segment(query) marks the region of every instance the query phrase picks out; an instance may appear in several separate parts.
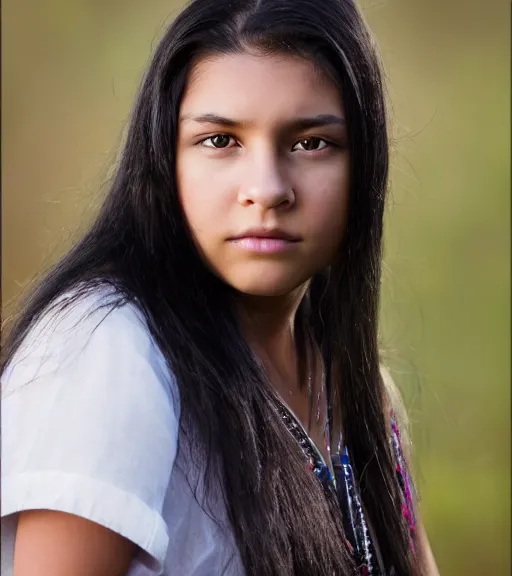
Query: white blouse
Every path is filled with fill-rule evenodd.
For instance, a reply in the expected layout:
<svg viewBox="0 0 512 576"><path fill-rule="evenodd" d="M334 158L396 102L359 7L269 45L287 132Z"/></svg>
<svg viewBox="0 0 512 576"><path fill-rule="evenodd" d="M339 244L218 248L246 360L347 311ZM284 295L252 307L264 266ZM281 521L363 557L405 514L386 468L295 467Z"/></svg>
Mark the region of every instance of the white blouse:
<svg viewBox="0 0 512 576"><path fill-rule="evenodd" d="M1 574L12 575L14 544L18 512L32 509L47 509L71 513L98 523L122 535L137 544L139 551L128 572L129 576L156 574L185 576L242 575L244 571L226 518L225 507L218 501L201 502L200 474L193 472L184 447L176 458L179 435L179 397L176 383L150 333L141 312L132 303L109 309L115 295L109 289L102 289L82 298L63 311L46 314L31 331L2 376L1 437ZM217 516L215 523L203 508Z"/></svg>

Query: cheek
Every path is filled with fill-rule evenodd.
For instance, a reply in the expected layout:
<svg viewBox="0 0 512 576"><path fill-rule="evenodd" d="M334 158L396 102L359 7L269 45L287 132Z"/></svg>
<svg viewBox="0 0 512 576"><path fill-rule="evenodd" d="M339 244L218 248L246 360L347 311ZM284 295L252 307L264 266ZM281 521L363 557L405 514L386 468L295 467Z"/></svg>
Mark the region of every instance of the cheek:
<svg viewBox="0 0 512 576"><path fill-rule="evenodd" d="M349 194L349 177L348 170L333 167L331 170L327 169L315 179L308 179L311 185L308 189L304 189L305 204L304 208L308 223L308 227L315 238L316 244L322 246L326 249L332 248L337 249L344 235L348 216Z"/></svg>
<svg viewBox="0 0 512 576"><path fill-rule="evenodd" d="M223 187L219 177L212 178L211 169L192 155L185 154L178 158L177 167L177 181L180 201L187 221L194 235L199 239L202 235L210 233L214 223L218 221L219 215L222 211L222 205L224 197L222 193Z"/></svg>

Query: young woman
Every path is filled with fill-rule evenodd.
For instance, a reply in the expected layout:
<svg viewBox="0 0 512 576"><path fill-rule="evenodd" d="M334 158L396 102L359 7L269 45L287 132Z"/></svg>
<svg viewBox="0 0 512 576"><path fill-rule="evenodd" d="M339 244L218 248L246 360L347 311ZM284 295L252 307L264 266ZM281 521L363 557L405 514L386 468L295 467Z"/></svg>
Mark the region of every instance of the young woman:
<svg viewBox="0 0 512 576"><path fill-rule="evenodd" d="M388 145L381 73L372 41L353 0L195 0L179 15L159 45L142 85L119 166L105 202L92 228L36 288L8 336L2 359L2 573L23 576L158 574L185 576L228 575L319 576L363 574L405 576L437 573L417 513L393 387L379 365L377 332L382 226L388 165Z"/></svg>

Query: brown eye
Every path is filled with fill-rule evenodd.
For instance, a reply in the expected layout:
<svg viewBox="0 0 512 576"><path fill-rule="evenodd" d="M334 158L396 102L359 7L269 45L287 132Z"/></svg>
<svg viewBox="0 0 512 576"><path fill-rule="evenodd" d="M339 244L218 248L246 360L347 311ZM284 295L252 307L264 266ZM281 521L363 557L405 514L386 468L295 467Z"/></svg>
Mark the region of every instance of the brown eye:
<svg viewBox="0 0 512 576"><path fill-rule="evenodd" d="M299 145L303 151L317 151L322 149L326 147L327 143L323 139L315 137L307 138L298 141L294 148L295 151Z"/></svg>
<svg viewBox="0 0 512 576"><path fill-rule="evenodd" d="M218 134L204 140L202 143L204 146L209 147L221 149L229 146L231 139L230 135L222 134Z"/></svg>

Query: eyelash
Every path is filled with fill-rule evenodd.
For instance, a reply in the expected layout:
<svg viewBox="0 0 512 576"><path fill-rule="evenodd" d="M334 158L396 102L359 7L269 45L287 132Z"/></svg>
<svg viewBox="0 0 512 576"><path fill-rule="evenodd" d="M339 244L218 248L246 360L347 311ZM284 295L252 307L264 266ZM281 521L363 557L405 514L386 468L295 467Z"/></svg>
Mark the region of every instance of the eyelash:
<svg viewBox="0 0 512 576"><path fill-rule="evenodd" d="M199 145L217 150L225 150L231 148L232 146L221 147L209 146L204 143L210 141L215 138L220 136L224 136L234 140L236 139L230 135L226 133L217 133L198 142ZM324 143L324 147L314 150L310 151L306 150L301 151L308 152L318 152L327 148L335 146L332 142L322 138L310 136L310 137L300 139L294 144L294 148L300 143L304 141L311 140L318 140Z"/></svg>

